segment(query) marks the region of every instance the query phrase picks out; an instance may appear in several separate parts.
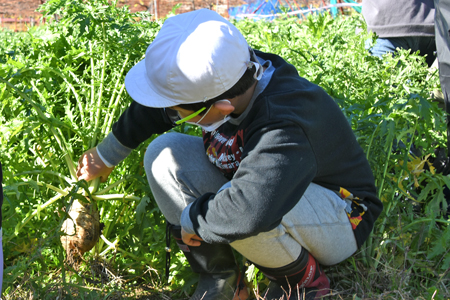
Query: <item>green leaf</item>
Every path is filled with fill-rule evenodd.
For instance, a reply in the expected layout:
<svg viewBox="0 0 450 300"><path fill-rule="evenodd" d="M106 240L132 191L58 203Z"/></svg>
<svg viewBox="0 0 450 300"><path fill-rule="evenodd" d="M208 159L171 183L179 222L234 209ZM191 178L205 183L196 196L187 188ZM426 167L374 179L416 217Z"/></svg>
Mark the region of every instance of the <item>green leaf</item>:
<svg viewBox="0 0 450 300"><path fill-rule="evenodd" d="M148 196L144 196L139 203L136 209L136 218L137 224L141 224L141 223L146 212L146 208L147 206L150 202L151 201L149 197Z"/></svg>

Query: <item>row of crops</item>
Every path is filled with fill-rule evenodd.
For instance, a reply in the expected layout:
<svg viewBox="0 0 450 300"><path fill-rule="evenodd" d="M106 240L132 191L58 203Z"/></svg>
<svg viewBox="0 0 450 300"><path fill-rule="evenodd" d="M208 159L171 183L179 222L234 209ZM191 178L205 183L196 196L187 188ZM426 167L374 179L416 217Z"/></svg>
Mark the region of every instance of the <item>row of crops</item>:
<svg viewBox="0 0 450 300"><path fill-rule="evenodd" d="M41 6L45 15L59 15L58 22L23 33L0 32L0 159L4 171L3 240L5 261L3 299L138 299L139 295L164 294L165 299L181 299L191 291L196 279L191 277L182 253L172 253L170 278L164 279L165 257L165 224L147 184L142 164L143 154L150 140L139 147L112 173L107 182L78 182L75 173L77 160L84 151L96 145L111 130L111 126L131 101L124 88L124 76L133 65L142 59L146 48L158 31L163 21L154 22L144 13L133 14L106 1L52 0ZM321 86L337 101L352 127L371 164L379 194L385 208L370 238L359 252L343 263L326 271L342 299L378 298L407 299L442 299L449 297L450 243L449 221L442 214L447 206L444 189L450 182L446 176L436 173L430 163L437 148L445 145L445 118L440 103L432 99L431 92L440 89L437 70L427 68L422 57L402 50L397 57L386 57L384 61L368 55L363 43L372 36L365 33L364 22L360 16L333 19L327 14L309 17L301 22L294 18L279 18L270 22L247 20L234 21L253 48L278 54L297 67L300 75ZM84 254L82 262L76 266L67 262L65 252L60 242L61 226L67 215L66 210L74 199L85 199L83 194L96 201L103 226L101 238L91 251ZM251 288L263 288L267 281L251 266L246 273ZM177 129L188 134L200 134L198 129L187 124Z"/></svg>

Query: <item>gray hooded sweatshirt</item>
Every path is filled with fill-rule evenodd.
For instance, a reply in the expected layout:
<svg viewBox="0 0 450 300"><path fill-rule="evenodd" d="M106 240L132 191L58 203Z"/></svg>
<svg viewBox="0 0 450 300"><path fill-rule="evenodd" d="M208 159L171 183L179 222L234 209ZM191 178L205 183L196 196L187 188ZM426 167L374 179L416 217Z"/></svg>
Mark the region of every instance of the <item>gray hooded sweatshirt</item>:
<svg viewBox="0 0 450 300"><path fill-rule="evenodd" d="M435 9L433 0L381 0L362 0L362 13L367 24L367 30L374 32L381 38L412 36L435 36L434 21Z"/></svg>

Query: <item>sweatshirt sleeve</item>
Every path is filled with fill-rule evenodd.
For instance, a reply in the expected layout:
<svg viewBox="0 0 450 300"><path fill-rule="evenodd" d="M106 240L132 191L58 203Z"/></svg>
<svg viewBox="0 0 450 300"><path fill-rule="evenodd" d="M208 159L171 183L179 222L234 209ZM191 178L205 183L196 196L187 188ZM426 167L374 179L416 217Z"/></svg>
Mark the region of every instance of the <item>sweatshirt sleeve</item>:
<svg viewBox="0 0 450 300"><path fill-rule="evenodd" d="M172 128L173 126L164 111L164 108L158 108L146 107L134 101L120 117L118 121L113 126L112 132L119 142L126 147L133 149L137 148L139 144L150 138L154 134L160 134L165 132Z"/></svg>
<svg viewBox="0 0 450 300"><path fill-rule="evenodd" d="M316 159L307 137L301 127L288 121L279 121L278 124L266 124L253 132L246 142L243 158L237 171L231 181L231 186L215 195L204 195L196 200L191 207L189 213L195 232L208 243L228 243L274 229L281 221L282 217L294 207L316 174L317 168Z"/></svg>
<svg viewBox="0 0 450 300"><path fill-rule="evenodd" d="M120 117L118 121L114 123L112 131L106 137L97 147L97 151L100 153L101 157L112 165L117 165L130 154L132 150L136 148L143 142L149 138L154 134L160 134L174 127L165 113L163 108L155 108L147 107L133 101L131 104Z"/></svg>

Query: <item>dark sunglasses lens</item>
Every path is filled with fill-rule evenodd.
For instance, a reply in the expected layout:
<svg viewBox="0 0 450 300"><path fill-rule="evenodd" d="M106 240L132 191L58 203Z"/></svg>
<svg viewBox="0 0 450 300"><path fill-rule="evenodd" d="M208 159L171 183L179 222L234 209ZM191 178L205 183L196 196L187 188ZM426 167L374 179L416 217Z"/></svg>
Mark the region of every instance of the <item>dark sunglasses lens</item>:
<svg viewBox="0 0 450 300"><path fill-rule="evenodd" d="M180 120L180 118L177 111L169 108L165 108L165 111L167 115L172 122L172 123L176 124L174 123Z"/></svg>

